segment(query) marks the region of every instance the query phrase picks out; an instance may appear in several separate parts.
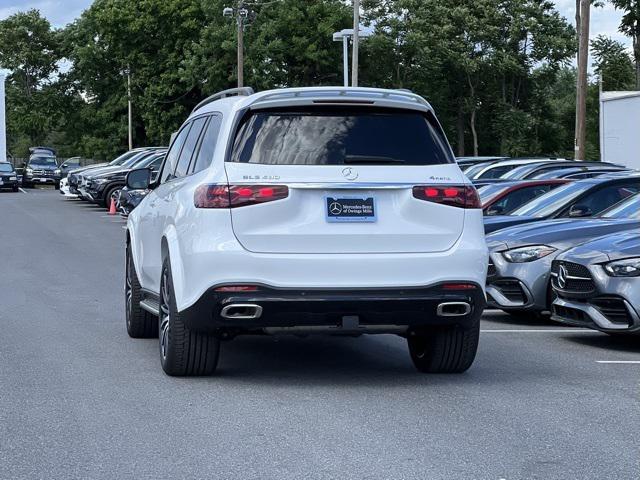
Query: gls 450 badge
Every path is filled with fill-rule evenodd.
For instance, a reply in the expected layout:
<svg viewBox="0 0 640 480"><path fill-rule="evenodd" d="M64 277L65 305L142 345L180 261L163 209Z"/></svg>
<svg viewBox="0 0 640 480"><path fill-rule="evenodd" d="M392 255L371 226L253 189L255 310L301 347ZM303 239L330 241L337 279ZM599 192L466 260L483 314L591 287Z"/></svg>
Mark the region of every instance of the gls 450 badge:
<svg viewBox="0 0 640 480"><path fill-rule="evenodd" d="M242 180L280 180L281 177L278 175L262 175L264 176L256 175L244 175Z"/></svg>

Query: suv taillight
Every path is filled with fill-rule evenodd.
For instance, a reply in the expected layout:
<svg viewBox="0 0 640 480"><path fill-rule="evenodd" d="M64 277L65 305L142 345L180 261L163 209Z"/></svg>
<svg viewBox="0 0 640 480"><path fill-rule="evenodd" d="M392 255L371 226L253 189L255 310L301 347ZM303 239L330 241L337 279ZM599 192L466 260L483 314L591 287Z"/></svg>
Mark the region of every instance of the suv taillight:
<svg viewBox="0 0 640 480"><path fill-rule="evenodd" d="M413 187L413 196L418 199L447 205L457 207L470 209L481 208L481 204L480 199L476 190L473 186L467 185L438 185L428 186L422 185Z"/></svg>
<svg viewBox="0 0 640 480"><path fill-rule="evenodd" d="M194 204L196 208L234 208L270 202L283 199L288 197L288 187L280 185L200 185L196 190L194 196Z"/></svg>

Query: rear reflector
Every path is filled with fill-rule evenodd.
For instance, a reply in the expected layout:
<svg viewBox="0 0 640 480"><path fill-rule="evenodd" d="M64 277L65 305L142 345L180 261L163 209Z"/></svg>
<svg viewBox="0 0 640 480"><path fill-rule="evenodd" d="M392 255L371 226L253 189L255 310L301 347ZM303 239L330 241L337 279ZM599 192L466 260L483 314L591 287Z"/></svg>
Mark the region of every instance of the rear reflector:
<svg viewBox="0 0 640 480"><path fill-rule="evenodd" d="M200 185L196 190L194 196L194 204L196 208L234 208L270 202L283 199L288 197L288 187L280 185Z"/></svg>
<svg viewBox="0 0 640 480"><path fill-rule="evenodd" d="M435 185L431 186L413 186L413 196L418 199L462 208L481 208L480 199L475 188L469 185Z"/></svg>
<svg viewBox="0 0 640 480"><path fill-rule="evenodd" d="M446 283L442 285L442 289L445 290L453 291L470 290L474 290L478 287L474 284L462 283Z"/></svg>
<svg viewBox="0 0 640 480"><path fill-rule="evenodd" d="M259 290L257 286L249 285L226 285L228 286L223 286L215 288L214 291L219 292L251 292Z"/></svg>

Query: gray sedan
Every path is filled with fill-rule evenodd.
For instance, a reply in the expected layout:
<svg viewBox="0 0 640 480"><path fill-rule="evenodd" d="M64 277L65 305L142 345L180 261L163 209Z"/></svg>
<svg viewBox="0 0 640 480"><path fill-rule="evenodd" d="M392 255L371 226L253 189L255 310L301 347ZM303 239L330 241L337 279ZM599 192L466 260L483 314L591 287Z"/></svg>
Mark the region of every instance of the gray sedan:
<svg viewBox="0 0 640 480"><path fill-rule="evenodd" d="M613 334L640 334L640 230L620 233L600 238L570 250L559 256L552 264L552 286L558 297L554 300L552 319L563 323L590 328Z"/></svg>
<svg viewBox="0 0 640 480"><path fill-rule="evenodd" d="M612 207L596 218L578 219L558 219L511 227L486 236L490 251L490 261L486 288L489 306L515 314L533 316L549 311L554 297L550 282L551 263L557 256L573 247L597 237L618 232L640 229L640 193Z"/></svg>

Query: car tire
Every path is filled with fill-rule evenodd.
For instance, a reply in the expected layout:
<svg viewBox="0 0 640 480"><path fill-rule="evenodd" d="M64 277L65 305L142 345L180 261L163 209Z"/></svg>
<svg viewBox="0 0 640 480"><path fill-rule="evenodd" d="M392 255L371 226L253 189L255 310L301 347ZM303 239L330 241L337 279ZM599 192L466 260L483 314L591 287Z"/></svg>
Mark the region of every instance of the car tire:
<svg viewBox="0 0 640 480"><path fill-rule="evenodd" d="M158 318L159 344L161 364L165 373L171 376L185 376L210 375L214 373L217 367L219 357L220 343L219 339L209 334L190 330L184 323L177 309L169 259L165 258L162 269L160 292L160 305Z"/></svg>
<svg viewBox="0 0 640 480"><path fill-rule="evenodd" d="M472 364L475 358L479 341L480 324L479 320L475 320L473 326L466 328L456 326L446 327L434 327L418 332L414 335L410 335L407 340L412 361L417 370L424 373L461 373L467 370Z"/></svg>
<svg viewBox="0 0 640 480"><path fill-rule="evenodd" d="M127 332L131 338L150 338L157 337L158 333L158 321L154 315L140 307L140 302L142 298L142 289L140 285L132 258L130 245L128 245L126 250L125 297L126 321Z"/></svg>
<svg viewBox="0 0 640 480"><path fill-rule="evenodd" d="M106 191L104 199L102 202L102 204L105 208L110 209L110 204L112 195L116 192L122 189L122 186L115 186L111 188L110 188Z"/></svg>

